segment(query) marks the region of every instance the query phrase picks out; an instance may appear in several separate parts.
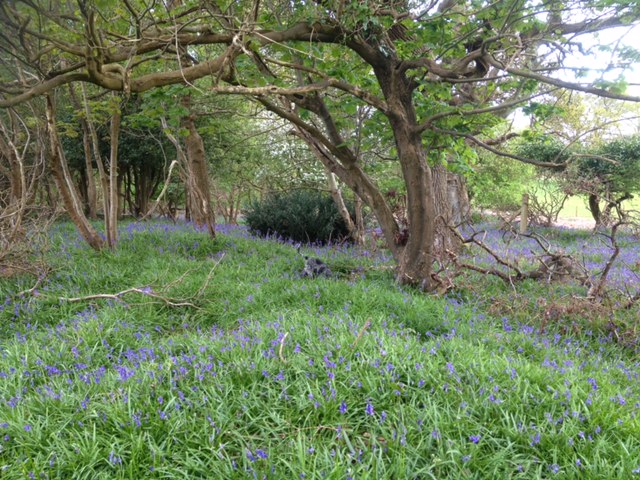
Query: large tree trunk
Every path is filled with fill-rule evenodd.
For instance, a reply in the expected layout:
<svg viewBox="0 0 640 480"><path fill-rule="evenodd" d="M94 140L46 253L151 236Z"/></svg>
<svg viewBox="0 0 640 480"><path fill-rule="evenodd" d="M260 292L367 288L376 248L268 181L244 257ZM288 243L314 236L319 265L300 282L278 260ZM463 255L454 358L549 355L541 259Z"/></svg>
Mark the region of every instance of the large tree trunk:
<svg viewBox="0 0 640 480"><path fill-rule="evenodd" d="M403 71L398 69L385 59L373 67L388 106L387 116L393 133L399 161L407 191L408 237L399 262L396 274L397 281L401 284L413 285L425 291L433 290L435 285L431 276L435 254L434 250L436 213L432 171L427 162L421 134L416 128L418 124L412 101L413 87L412 82Z"/></svg>
<svg viewBox="0 0 640 480"><path fill-rule="evenodd" d="M52 96L47 94L46 101L46 106L47 128L49 137L51 165L53 175L67 212L82 236L93 249L99 250L103 247L104 243L101 238L85 216L82 206L74 187L72 178L58 137L55 119L55 111Z"/></svg>
<svg viewBox="0 0 640 480"><path fill-rule="evenodd" d="M396 276L399 283L413 285L423 290L428 291L432 289L432 281L431 276L434 259L435 222L436 214L432 175L431 170L427 163L420 136L412 133L408 125L400 118L390 117L396 142L396 146L401 163L402 172L407 189L407 215L409 227L407 242L400 260Z"/></svg>
<svg viewBox="0 0 640 480"><path fill-rule="evenodd" d="M209 184L209 175L203 139L197 131L193 114L181 118L181 125L189 131L188 135L185 139L186 168L188 179L187 185L191 218L198 226L206 228L211 237L215 237L215 212L211 204L211 196ZM187 96L183 98L182 105L191 110L191 98Z"/></svg>
<svg viewBox="0 0 640 480"><path fill-rule="evenodd" d="M457 254L461 247L460 239L452 233L452 229L456 229L468 220L469 210L469 201L464 180L458 175L451 172L442 164L437 164L432 168L433 178L433 186L436 216L435 221L434 255L437 259L442 260L446 259L449 252Z"/></svg>

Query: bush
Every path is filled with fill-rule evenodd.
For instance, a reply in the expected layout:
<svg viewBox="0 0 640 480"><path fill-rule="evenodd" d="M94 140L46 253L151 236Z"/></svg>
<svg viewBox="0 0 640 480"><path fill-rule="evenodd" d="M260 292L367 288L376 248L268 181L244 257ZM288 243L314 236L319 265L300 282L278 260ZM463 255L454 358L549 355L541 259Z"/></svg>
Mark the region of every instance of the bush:
<svg viewBox="0 0 640 480"><path fill-rule="evenodd" d="M347 238L349 234L347 227L330 195L315 191L303 190L297 190L292 192L281 194L272 194L262 201L253 203L245 212L245 220L251 232L262 236L275 234L299 242L312 242L324 244L330 241L341 241Z"/></svg>

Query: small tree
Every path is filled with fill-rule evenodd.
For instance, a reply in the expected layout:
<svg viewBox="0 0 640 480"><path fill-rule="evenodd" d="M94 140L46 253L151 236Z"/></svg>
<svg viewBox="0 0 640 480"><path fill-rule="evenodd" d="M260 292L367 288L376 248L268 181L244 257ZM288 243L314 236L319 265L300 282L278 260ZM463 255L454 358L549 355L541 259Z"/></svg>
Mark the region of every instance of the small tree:
<svg viewBox="0 0 640 480"><path fill-rule="evenodd" d="M633 198L633 193L640 191L640 135L633 135L619 138L603 144L596 152L596 155L590 155L580 156L575 165L575 179L588 195L588 207L597 225L610 223L613 214L622 217L622 202Z"/></svg>

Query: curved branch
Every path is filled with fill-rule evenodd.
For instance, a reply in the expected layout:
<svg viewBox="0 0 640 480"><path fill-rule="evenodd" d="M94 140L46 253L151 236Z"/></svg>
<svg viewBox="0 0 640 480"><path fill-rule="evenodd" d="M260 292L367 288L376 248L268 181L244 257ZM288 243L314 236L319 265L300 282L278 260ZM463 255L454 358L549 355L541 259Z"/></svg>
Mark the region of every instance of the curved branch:
<svg viewBox="0 0 640 480"><path fill-rule="evenodd" d="M473 135L465 133L433 127L433 131L457 137L462 137L483 148L495 154L503 157L510 158L532 165L545 168L562 171L567 167L567 163L562 163L540 162L524 157L499 150L493 147L489 143L484 142Z"/></svg>
<svg viewBox="0 0 640 480"><path fill-rule="evenodd" d="M84 73L70 73L47 80L37 85L22 93L12 97L0 99L0 108L5 108L14 106L27 101L35 97L49 92L57 87L76 81L91 81L88 74Z"/></svg>
<svg viewBox="0 0 640 480"><path fill-rule="evenodd" d="M516 76L532 79L540 82L558 87L577 91L581 91L590 94L613 99L636 102L640 102L640 97L614 93L600 88L589 86L574 82L569 82L558 79L526 70L517 68L507 67L488 54L487 57L492 66Z"/></svg>
<svg viewBox="0 0 640 480"><path fill-rule="evenodd" d="M458 115L467 116L474 115L497 112L503 110L513 108L524 102L528 101L534 98L551 93L559 89L554 88L525 97L519 98L493 106L477 109L468 110L458 109L445 112L440 112L429 117L416 127L415 131L418 133L422 132L430 128L435 121L448 116Z"/></svg>

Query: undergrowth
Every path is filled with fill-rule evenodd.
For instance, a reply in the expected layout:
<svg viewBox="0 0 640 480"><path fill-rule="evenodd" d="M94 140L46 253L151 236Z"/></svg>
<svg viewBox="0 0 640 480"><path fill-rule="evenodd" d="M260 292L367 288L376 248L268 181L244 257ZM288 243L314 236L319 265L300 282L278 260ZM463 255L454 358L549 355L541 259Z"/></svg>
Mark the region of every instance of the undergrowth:
<svg viewBox="0 0 640 480"><path fill-rule="evenodd" d="M515 297L509 286L478 276L449 297L432 297L394 286L389 258L382 253L344 247L306 247L306 253L322 257L339 274L338 278L301 279L303 260L292 245L276 240L256 240L240 227L222 227L215 241L187 225L152 223L124 225L117 250L95 253L81 243L69 225L59 224L52 233L52 272L32 293L16 294L33 286L33 278L0 279L0 291L5 299L0 316L0 477L5 478L336 478L629 478L640 474L639 366L634 349L621 347L611 332L588 318L572 318L581 328L569 329L561 314L541 330L542 301L551 302L549 285L523 284ZM132 288L140 289L113 298L77 300L82 297L122 292ZM559 286L559 299L579 293L579 287ZM632 322L625 312L611 322Z"/></svg>

